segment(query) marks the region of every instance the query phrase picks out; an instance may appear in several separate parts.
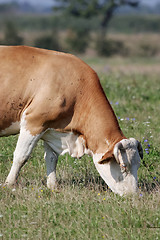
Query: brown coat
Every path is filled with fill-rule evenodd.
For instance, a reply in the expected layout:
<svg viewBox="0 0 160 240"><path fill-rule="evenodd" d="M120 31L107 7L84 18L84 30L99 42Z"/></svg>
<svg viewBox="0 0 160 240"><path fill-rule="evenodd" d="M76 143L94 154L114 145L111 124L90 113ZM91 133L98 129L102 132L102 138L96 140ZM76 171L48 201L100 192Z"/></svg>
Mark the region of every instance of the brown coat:
<svg viewBox="0 0 160 240"><path fill-rule="evenodd" d="M46 50L23 46L11 47L0 46L0 56L1 60L0 71L0 132L9 127L14 123L21 120L22 113L27 109L26 114L27 128L33 136L51 128L61 132L68 131L72 131L81 135L85 138L87 147L94 152L98 153L103 152L108 146L108 150L112 149L116 143L125 138L120 128L115 115L104 93L97 75L87 64L73 55ZM106 140L109 143L107 146Z"/></svg>

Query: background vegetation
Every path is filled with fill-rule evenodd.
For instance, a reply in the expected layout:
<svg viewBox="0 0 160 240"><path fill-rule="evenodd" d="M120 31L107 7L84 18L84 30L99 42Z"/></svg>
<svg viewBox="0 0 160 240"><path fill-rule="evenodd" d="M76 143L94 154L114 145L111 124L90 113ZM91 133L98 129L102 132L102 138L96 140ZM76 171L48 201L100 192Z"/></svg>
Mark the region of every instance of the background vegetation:
<svg viewBox="0 0 160 240"><path fill-rule="evenodd" d="M15 14L13 18L8 14L1 14L0 19L0 43L7 45L15 45L22 44L39 47L70 52L77 54L84 54L92 51L96 55L110 56L115 55L128 56L132 57L133 55L147 57L160 55L160 45L158 39L160 28L160 16L151 14L149 15L142 15L138 14L135 18L135 15L118 14L111 18L107 27L107 33L102 38L102 29L100 32L101 21L101 17L95 15L91 18L85 18L81 16L77 18L71 15L51 14L47 15L31 14L20 15L22 14ZM155 44L155 36L157 36L157 43ZM136 44L132 43L136 38Z"/></svg>
<svg viewBox="0 0 160 240"><path fill-rule="evenodd" d="M100 19L95 16L91 19L78 18L75 22L73 16L62 17L58 14L14 14L0 8L1 12L0 21L0 44L12 45L21 44L71 52L77 54L93 68L97 71L106 94L116 114L124 134L128 137L134 137L142 142L144 150L144 158L138 171L139 185L139 192L134 196L120 197L111 192L98 174L90 157L85 156L80 160L71 158L68 154L59 158L57 173L59 185L58 190L52 192L46 188L46 169L43 157L43 141L39 142L27 164L22 168L18 181L18 187L12 189L4 188L3 184L11 167L13 152L16 146L17 136L13 136L0 139L0 239L69 239L89 239L124 239L142 240L160 239L160 129L159 121L160 111L160 66L160 43L159 39L160 15L137 15L117 14L109 23L104 46L105 51L100 52L98 48L101 43L97 41Z"/></svg>

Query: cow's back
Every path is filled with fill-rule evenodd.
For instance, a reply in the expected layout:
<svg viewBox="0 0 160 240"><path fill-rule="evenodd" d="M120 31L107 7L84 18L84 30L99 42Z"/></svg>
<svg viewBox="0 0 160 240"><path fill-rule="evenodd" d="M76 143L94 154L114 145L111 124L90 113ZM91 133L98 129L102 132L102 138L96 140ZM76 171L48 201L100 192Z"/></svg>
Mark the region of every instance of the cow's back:
<svg viewBox="0 0 160 240"><path fill-rule="evenodd" d="M91 77L88 76L96 74L89 66L79 59L72 55L41 49L22 46L14 47L0 46L0 52L1 65L0 68L0 82L1 86L0 91L0 99L1 103L0 110L0 131L9 127L12 123L19 122L22 114L27 108L30 114L34 113L35 115L44 110L45 110L41 118L41 124L44 124L47 115L48 118L46 122L52 122L51 120L56 118L58 120L54 122L54 128L61 128L66 126L66 122L63 122L62 117L68 117L68 125L73 115L73 111L77 98L82 98L87 89L86 80L89 84ZM61 124L58 127L57 123Z"/></svg>

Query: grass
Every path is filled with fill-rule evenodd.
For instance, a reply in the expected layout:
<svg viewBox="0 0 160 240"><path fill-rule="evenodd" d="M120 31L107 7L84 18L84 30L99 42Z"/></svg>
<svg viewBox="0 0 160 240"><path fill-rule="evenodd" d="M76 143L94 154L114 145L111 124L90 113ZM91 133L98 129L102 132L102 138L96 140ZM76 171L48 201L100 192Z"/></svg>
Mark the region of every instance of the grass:
<svg viewBox="0 0 160 240"><path fill-rule="evenodd" d="M78 240L83 239L87 240L106 239L130 239L135 240L140 239L160 239L160 192L159 188L160 180L160 127L159 123L160 109L160 96L159 73L151 69L158 69L159 63L159 59L136 59L124 59L120 58L102 59L96 58L87 60L99 73L103 87L119 120L120 125L124 133L128 137L134 137L142 142L144 150L144 161L142 161L138 172L139 182L139 192L136 196L120 197L111 192L100 177L94 166L91 158L85 156L80 160L71 158L68 154L59 158L57 173L59 184L59 190L52 192L45 187L46 179L46 170L43 158L43 142L40 141L32 154L31 158L21 171L18 181L19 185L16 189L11 189L0 187L0 239L53 239ZM10 169L12 162L12 156L17 140L17 136L13 136L0 139L0 172L0 183L3 183Z"/></svg>

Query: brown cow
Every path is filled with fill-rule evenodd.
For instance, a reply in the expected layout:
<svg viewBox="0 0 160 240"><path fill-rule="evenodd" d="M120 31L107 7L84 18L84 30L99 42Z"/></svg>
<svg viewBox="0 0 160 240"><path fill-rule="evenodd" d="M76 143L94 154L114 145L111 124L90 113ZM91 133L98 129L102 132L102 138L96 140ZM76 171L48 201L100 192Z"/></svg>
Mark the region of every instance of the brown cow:
<svg viewBox="0 0 160 240"><path fill-rule="evenodd" d="M0 71L0 100L1 104L0 109L0 136L6 136L20 133L14 154L13 163L9 174L6 180L6 185L14 185L18 176L19 171L29 157L34 147L39 139L44 139L45 157L47 168L47 185L50 189L54 189L56 182L56 167L58 155L63 155L67 152L73 157L79 158L88 153L92 157L96 167L101 176L112 190L116 193L123 194L135 192L137 188L137 171L142 153L142 148L140 143L136 140L132 138L128 140L122 133L115 115L104 93L97 75L90 67L81 60L72 55L53 51L23 46L10 47L6 46L0 46L0 53L1 62Z"/></svg>

